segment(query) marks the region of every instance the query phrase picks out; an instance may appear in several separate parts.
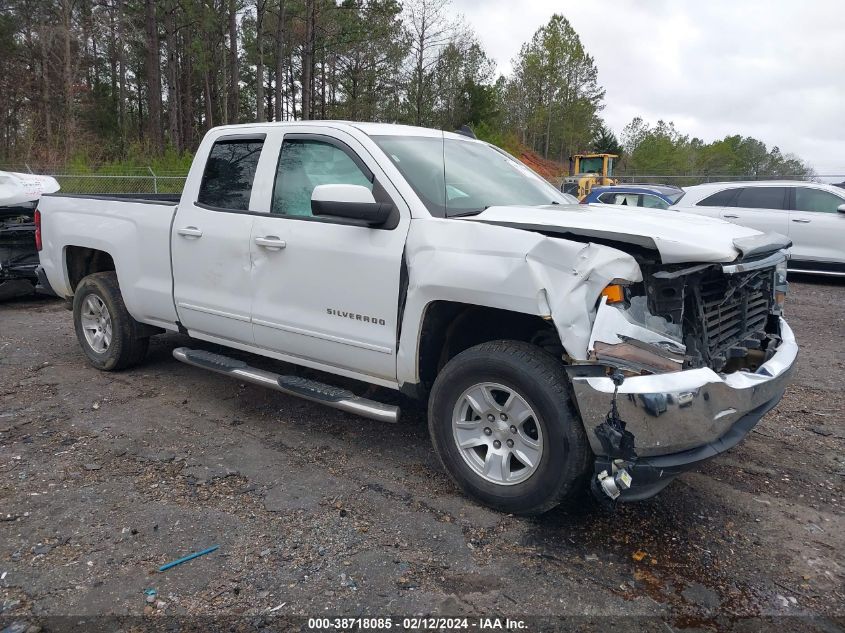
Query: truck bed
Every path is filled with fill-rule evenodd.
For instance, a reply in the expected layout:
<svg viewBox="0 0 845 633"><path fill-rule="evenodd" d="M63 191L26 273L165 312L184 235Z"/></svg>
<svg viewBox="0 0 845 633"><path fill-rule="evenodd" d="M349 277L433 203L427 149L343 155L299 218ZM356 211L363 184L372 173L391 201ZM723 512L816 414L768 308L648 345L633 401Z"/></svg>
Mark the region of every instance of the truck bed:
<svg viewBox="0 0 845 633"><path fill-rule="evenodd" d="M121 271L120 281L123 298L128 309L140 321L173 329L177 318L172 298L172 280L170 264L170 231L179 196L174 194L150 194L138 193L103 196L55 193L43 196L37 205L42 217L42 236L43 248L40 254L41 264L55 292L62 297L71 297L78 279L74 278L75 263L86 259L89 251L100 251L108 254L114 263L114 268Z"/></svg>

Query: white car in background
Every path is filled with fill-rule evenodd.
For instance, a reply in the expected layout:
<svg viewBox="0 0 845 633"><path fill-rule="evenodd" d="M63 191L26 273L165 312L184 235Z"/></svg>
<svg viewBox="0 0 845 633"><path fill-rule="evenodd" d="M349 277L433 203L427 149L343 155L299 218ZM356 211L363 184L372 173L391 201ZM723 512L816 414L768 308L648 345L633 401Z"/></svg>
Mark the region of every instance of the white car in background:
<svg viewBox="0 0 845 633"><path fill-rule="evenodd" d="M751 181L709 183L685 188L685 194L671 209L715 217L765 232L775 232L789 237L793 243L790 253L789 269L813 274L845 276L845 190L826 184L801 181Z"/></svg>

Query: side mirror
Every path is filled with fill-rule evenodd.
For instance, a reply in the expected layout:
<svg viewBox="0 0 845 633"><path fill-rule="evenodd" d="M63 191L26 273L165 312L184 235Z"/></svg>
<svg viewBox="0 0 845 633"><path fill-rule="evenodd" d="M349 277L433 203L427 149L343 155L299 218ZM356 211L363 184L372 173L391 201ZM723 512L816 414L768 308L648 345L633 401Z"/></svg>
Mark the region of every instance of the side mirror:
<svg viewBox="0 0 845 633"><path fill-rule="evenodd" d="M356 221L369 226L376 226L384 224L388 219L393 208L391 204L377 202L368 188L362 185L340 184L317 185L312 192L311 201L311 208L314 216L333 217Z"/></svg>
<svg viewBox="0 0 845 633"><path fill-rule="evenodd" d="M845 213L845 204L843 204L837 207L837 211L840 213Z"/></svg>

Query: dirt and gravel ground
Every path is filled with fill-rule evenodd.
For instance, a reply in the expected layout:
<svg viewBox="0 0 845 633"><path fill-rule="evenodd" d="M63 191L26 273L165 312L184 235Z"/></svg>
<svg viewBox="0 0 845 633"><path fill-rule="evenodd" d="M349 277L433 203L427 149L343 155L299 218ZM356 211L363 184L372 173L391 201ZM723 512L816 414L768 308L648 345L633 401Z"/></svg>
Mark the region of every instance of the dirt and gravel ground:
<svg viewBox="0 0 845 633"><path fill-rule="evenodd" d="M567 622L583 630L605 630L612 620L658 630L755 628L761 615L780 629L841 630L845 619L845 393L845 283L802 279L792 282L787 314L802 346L799 372L781 404L734 451L679 479L654 500L622 506L611 514L590 501L534 519L505 516L475 505L461 496L434 458L422 413L409 411L398 426L371 422L177 363L170 350L189 341L175 334L157 337L144 366L121 373L101 373L88 366L77 345L69 314L56 299L27 300L0 306L0 629L58 615L137 614L250 618L263 626L290 615L385 615L580 616L574 620L534 619L531 626L557 627ZM163 563L217 544L218 551L161 573L154 572ZM155 602L145 602L146 589L156 589Z"/></svg>

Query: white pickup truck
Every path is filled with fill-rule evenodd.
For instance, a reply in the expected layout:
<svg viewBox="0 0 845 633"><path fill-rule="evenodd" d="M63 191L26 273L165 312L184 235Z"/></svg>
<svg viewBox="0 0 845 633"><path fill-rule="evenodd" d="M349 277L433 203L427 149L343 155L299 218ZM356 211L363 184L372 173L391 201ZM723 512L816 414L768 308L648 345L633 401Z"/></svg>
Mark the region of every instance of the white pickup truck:
<svg viewBox="0 0 845 633"><path fill-rule="evenodd" d="M36 214L41 266L55 293L71 301L78 341L93 366L106 371L126 368L143 360L150 336L166 331L393 389L427 402L432 442L447 471L468 495L501 511L530 515L546 511L589 486L601 497L631 501L653 496L681 472L734 446L780 400L793 369L798 347L782 315L787 239L709 218L656 210L627 211L568 204L560 192L500 149L462 135L404 126L326 121L229 126L212 129L201 143L180 199L45 195ZM180 346L172 352L180 361L378 420L396 421L398 408L302 377L259 370L236 358Z"/></svg>

